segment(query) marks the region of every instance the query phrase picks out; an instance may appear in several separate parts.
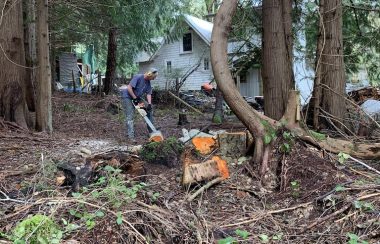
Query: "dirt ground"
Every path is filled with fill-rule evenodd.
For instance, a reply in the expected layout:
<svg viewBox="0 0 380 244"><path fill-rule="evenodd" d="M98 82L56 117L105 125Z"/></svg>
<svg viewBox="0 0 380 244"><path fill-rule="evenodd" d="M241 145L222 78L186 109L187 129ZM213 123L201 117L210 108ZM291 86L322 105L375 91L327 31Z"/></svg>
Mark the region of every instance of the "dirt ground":
<svg viewBox="0 0 380 244"><path fill-rule="evenodd" d="M51 217L63 231L62 243L345 243L380 243L380 179L378 175L352 162L339 163L337 157L300 142L292 146L291 154L282 157L279 189L269 192L262 187L249 160L230 159L228 163L231 173L230 178L212 187L191 202L186 199L197 190L199 186L184 189L179 183L183 167L179 162L170 166L144 163L145 175L136 177L122 174L123 185L114 185L104 198L93 193L106 192L95 184L83 189L80 196L74 195L69 187L56 186L55 164L65 162L84 162L81 148L86 148L94 154L115 150L125 150L147 142L148 132L142 119L136 115L136 142L131 142L126 139L123 113L116 107L109 104L118 104L118 98L114 96L102 97L93 95L53 93L53 135L31 132L5 122L0 122L0 243L8 243L12 237L15 226L27 217L40 213ZM160 104L155 107L155 123L166 137L182 137L182 128L235 131L245 130L244 126L232 115L221 125L210 124L211 114L206 112L204 116L188 113L189 124L178 126L178 111L169 104ZM379 162L367 162L379 170ZM125 198L110 201L111 196ZM75 224L76 228L69 229L70 224ZM114 179L119 179L115 172Z"/></svg>

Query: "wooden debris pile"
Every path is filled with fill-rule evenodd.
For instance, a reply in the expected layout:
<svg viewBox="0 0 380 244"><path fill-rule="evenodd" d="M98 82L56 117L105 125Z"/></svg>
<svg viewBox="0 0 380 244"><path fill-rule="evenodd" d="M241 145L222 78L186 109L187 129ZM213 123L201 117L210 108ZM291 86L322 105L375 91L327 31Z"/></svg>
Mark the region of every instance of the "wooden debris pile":
<svg viewBox="0 0 380 244"><path fill-rule="evenodd" d="M87 152L88 154L86 158L78 160L78 162L61 162L58 164L59 174L56 180L56 185L67 186L72 186L73 191L78 191L82 187L90 184L103 168L107 165L122 170L123 174L133 177L145 175L146 171L144 167L144 163L138 156L128 152L113 150L93 155L87 150L82 149L81 152Z"/></svg>

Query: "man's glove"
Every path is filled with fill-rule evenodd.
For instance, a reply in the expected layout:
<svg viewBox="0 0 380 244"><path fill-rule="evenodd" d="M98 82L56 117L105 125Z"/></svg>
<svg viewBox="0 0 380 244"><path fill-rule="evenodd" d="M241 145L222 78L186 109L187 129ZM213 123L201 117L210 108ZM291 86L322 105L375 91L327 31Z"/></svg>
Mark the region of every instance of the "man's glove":
<svg viewBox="0 0 380 244"><path fill-rule="evenodd" d="M141 98L137 97L134 99L132 99L133 104L136 106L141 102Z"/></svg>
<svg viewBox="0 0 380 244"><path fill-rule="evenodd" d="M152 105L150 104L148 104L146 108L147 113L148 112L151 112L152 110Z"/></svg>

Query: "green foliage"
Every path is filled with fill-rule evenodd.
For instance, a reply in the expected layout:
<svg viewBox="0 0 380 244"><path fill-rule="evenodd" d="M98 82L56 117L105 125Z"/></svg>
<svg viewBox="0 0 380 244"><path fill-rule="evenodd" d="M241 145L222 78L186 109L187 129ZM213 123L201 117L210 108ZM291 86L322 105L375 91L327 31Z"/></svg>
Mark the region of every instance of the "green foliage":
<svg viewBox="0 0 380 244"><path fill-rule="evenodd" d="M348 243L349 244L368 244L368 242L366 241L360 240L360 238L355 234L351 233L347 233L347 237L349 238Z"/></svg>
<svg viewBox="0 0 380 244"><path fill-rule="evenodd" d="M346 188L345 187L341 185L337 185L335 188L336 193L337 192L340 192L346 190Z"/></svg>
<svg viewBox="0 0 380 244"><path fill-rule="evenodd" d="M319 141L326 140L326 135L321 133L316 132L312 130L309 130L309 134L315 139Z"/></svg>
<svg viewBox="0 0 380 244"><path fill-rule="evenodd" d="M300 189L300 183L297 180L289 182L292 184L290 184L292 191L292 196L295 198L299 197Z"/></svg>
<svg viewBox="0 0 380 244"><path fill-rule="evenodd" d="M12 238L15 244L19 244L28 243L35 244L39 243L44 244L52 244L59 243L62 238L63 232L59 228L57 224L49 217L41 214L37 214L26 219L17 224L12 233Z"/></svg>
<svg viewBox="0 0 380 244"><path fill-rule="evenodd" d="M282 240L283 234L281 231L280 233L278 233L272 236L272 240L277 241L278 241Z"/></svg>
<svg viewBox="0 0 380 244"><path fill-rule="evenodd" d="M93 229L96 225L96 218L100 218L104 217L104 213L101 211L99 211L99 210L94 213L90 213L86 211L82 212L76 210L70 209L69 212L72 216L74 216L84 222L87 229L88 230L89 230Z"/></svg>
<svg viewBox="0 0 380 244"><path fill-rule="evenodd" d="M338 155L338 161L342 164L344 164L346 160L351 156L342 152L341 151Z"/></svg>
<svg viewBox="0 0 380 244"><path fill-rule="evenodd" d="M291 147L294 143L294 134L292 132L284 131L282 136L285 141L285 142L280 145L280 150L281 152L286 154L290 153L291 149Z"/></svg>
<svg viewBox="0 0 380 244"><path fill-rule="evenodd" d="M235 234L244 239L247 239L250 234L248 231L244 230L237 229L236 231L235 229Z"/></svg>
<svg viewBox="0 0 380 244"><path fill-rule="evenodd" d="M269 144L277 138L276 133L276 131L267 121L263 120L261 122L265 129L265 134L263 140L264 138L264 142L267 146Z"/></svg>
<svg viewBox="0 0 380 244"><path fill-rule="evenodd" d="M264 234L260 234L262 235L259 235L260 242L263 243L268 243L270 239L268 235Z"/></svg>
<svg viewBox="0 0 380 244"><path fill-rule="evenodd" d="M221 124L223 121L222 116L220 115L214 114L213 119L212 117L212 122L217 124Z"/></svg>
<svg viewBox="0 0 380 244"><path fill-rule="evenodd" d="M344 50L343 49L346 73L350 79L358 70L364 68L368 73L370 82L374 85L378 85L380 80L380 71L378 67L380 56L380 34L379 30L380 26L378 15L376 12L365 10L368 9L379 9L380 5L378 0L359 1L343 0L343 25L342 30L343 34ZM306 38L306 52L310 63L314 66L318 31L319 19L318 7L312 1L304 1L305 6L301 7L304 13L304 19L301 19L301 27L305 28ZM357 6L352 9L351 5Z"/></svg>
<svg viewBox="0 0 380 244"><path fill-rule="evenodd" d="M100 190L94 190L91 194L92 197L96 199L100 198L104 199L115 208L118 208L124 204L128 203L137 197L137 193L147 185L144 183L136 183L129 187L126 184L122 175L120 174L121 170L113 168L113 167L108 165L103 169L107 172L105 177L100 177L95 185L103 185L106 181L106 185Z"/></svg>
<svg viewBox="0 0 380 244"><path fill-rule="evenodd" d="M63 107L63 111L68 112L74 112L76 110L74 105L66 103L64 103Z"/></svg>
<svg viewBox="0 0 380 244"><path fill-rule="evenodd" d="M353 204L356 209L359 209L365 211L374 211L375 209L375 208L372 203L367 202L363 201L354 201L354 203Z"/></svg>
<svg viewBox="0 0 380 244"><path fill-rule="evenodd" d="M237 242L235 238L231 237L226 237L228 238L221 239L216 242L219 244L236 244Z"/></svg>
<svg viewBox="0 0 380 244"><path fill-rule="evenodd" d="M168 165L173 163L179 156L182 152L184 148L183 144L174 137L170 137L160 142L152 142L145 144L139 154L144 161L151 163L157 163L164 164Z"/></svg>
<svg viewBox="0 0 380 244"><path fill-rule="evenodd" d="M70 215L82 220L85 223L87 230L90 230L94 228L96 224L96 219L104 217L106 215L101 211L99 210L94 213L90 213L86 211L81 212L73 209L70 209L69 211ZM72 226L68 226L70 229L74 227L75 228L76 226L74 225Z"/></svg>

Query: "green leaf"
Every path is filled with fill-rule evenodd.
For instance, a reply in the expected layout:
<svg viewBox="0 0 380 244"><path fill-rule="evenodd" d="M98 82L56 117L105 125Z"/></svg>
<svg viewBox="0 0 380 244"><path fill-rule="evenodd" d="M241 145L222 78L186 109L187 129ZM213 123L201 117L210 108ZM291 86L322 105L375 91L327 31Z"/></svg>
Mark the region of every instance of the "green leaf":
<svg viewBox="0 0 380 244"><path fill-rule="evenodd" d="M344 191L346 188L345 187L341 185L337 185L335 188L335 191L338 192Z"/></svg>
<svg viewBox="0 0 380 244"><path fill-rule="evenodd" d="M52 244L59 244L60 243L60 239L52 239L50 240Z"/></svg>
<svg viewBox="0 0 380 244"><path fill-rule="evenodd" d="M237 229L235 232L235 234L239 236L244 239L247 239L250 234L248 231L244 230Z"/></svg>
<svg viewBox="0 0 380 244"><path fill-rule="evenodd" d="M221 244L231 244L236 243L236 239L232 237L228 237L223 239L218 240L218 242L216 243Z"/></svg>
<svg viewBox="0 0 380 244"><path fill-rule="evenodd" d="M123 221L121 220L123 220L122 217L121 213L119 212L118 211L117 216L116 223L119 225L121 225Z"/></svg>
<svg viewBox="0 0 380 244"><path fill-rule="evenodd" d="M348 244L358 244L359 237L355 234L351 233L347 233L348 238L350 238L348 242Z"/></svg>
<svg viewBox="0 0 380 244"><path fill-rule="evenodd" d="M98 211L94 214L98 217L104 217L105 214L101 211Z"/></svg>
<svg viewBox="0 0 380 244"><path fill-rule="evenodd" d="M72 195L74 198L79 198L81 195L81 193L73 192Z"/></svg>
<svg viewBox="0 0 380 244"><path fill-rule="evenodd" d="M374 211L375 209L375 208L372 203L366 202L363 203L363 208L368 211Z"/></svg>
<svg viewBox="0 0 380 244"><path fill-rule="evenodd" d="M67 219L66 221L63 217L62 220L62 221L64 225L68 225Z"/></svg>
<svg viewBox="0 0 380 244"><path fill-rule="evenodd" d="M267 146L271 141L272 140L271 136L266 134L265 136L264 134L264 142Z"/></svg>
<svg viewBox="0 0 380 244"><path fill-rule="evenodd" d="M93 191L92 193L91 191L91 195L95 198L98 198L100 195L101 194L97 191Z"/></svg>
<svg viewBox="0 0 380 244"><path fill-rule="evenodd" d="M113 166L108 165L104 167L104 170L110 172L114 172L115 170L115 168L111 167Z"/></svg>
<svg viewBox="0 0 380 244"><path fill-rule="evenodd" d="M278 233L274 235L273 235L272 239L275 240L281 240L283 236L283 233L281 232L279 233Z"/></svg>
<svg viewBox="0 0 380 244"><path fill-rule="evenodd" d="M361 209L363 206L361 202L359 201L354 201L354 207L357 209Z"/></svg>
<svg viewBox="0 0 380 244"><path fill-rule="evenodd" d="M351 156L345 153L341 152L338 154L338 161L342 164Z"/></svg>
<svg viewBox="0 0 380 244"><path fill-rule="evenodd" d="M269 236L265 234L260 234L262 235L259 235L260 240L262 243L266 243L269 242Z"/></svg>

